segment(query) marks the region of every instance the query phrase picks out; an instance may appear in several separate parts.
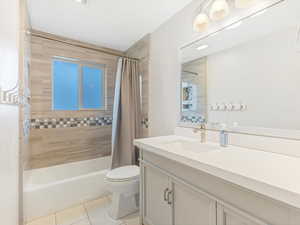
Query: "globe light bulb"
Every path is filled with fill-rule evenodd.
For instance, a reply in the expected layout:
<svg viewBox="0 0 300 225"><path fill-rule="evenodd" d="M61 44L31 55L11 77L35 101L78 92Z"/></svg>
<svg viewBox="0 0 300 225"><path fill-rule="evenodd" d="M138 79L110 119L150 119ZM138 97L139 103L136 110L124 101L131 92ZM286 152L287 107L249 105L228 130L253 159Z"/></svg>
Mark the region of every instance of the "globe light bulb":
<svg viewBox="0 0 300 225"><path fill-rule="evenodd" d="M198 32L202 32L206 30L208 28L209 24L209 19L207 15L203 13L200 13L195 19L193 25L194 31Z"/></svg>
<svg viewBox="0 0 300 225"><path fill-rule="evenodd" d="M226 17L229 13L230 11L228 3L226 0L217 0L212 4L210 12L210 18L213 20L217 21L221 20Z"/></svg>

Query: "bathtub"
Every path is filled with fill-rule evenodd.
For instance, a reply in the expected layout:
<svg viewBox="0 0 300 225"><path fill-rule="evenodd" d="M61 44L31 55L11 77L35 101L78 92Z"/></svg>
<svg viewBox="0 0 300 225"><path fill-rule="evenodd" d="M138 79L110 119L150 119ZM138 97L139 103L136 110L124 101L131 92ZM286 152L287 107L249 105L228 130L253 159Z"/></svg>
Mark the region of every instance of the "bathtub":
<svg viewBox="0 0 300 225"><path fill-rule="evenodd" d="M74 205L103 196L108 194L106 190L104 180L110 164L110 157L104 157L102 158L71 163L45 168L29 170L24 172L24 217L25 221L29 221L33 219L51 214Z"/></svg>

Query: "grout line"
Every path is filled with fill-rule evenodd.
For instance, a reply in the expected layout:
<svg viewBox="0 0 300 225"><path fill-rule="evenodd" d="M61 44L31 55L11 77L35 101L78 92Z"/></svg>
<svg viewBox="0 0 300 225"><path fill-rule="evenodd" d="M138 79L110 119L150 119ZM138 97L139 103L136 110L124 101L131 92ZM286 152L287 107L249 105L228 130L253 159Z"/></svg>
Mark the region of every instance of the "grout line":
<svg viewBox="0 0 300 225"><path fill-rule="evenodd" d="M55 212L54 215L55 225L59 225L57 223L57 219L56 214Z"/></svg>
<svg viewBox="0 0 300 225"><path fill-rule="evenodd" d="M92 223L87 209L85 205L87 203L92 201L87 201L89 202L86 202L82 204L87 216L87 218L89 222L90 225L92 225Z"/></svg>

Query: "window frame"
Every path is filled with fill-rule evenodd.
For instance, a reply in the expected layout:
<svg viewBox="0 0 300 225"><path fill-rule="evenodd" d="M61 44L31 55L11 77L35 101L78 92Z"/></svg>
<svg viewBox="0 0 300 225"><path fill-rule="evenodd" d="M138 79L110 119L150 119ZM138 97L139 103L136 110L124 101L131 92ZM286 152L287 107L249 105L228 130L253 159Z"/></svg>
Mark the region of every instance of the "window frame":
<svg viewBox="0 0 300 225"><path fill-rule="evenodd" d="M107 109L107 68L105 64L101 64L89 61L80 60L80 59L57 56L53 56L55 57L52 57L51 66L51 98L52 96L51 105L52 111L61 112L67 112L86 111L106 111ZM60 60L58 61L73 63L77 63L78 67L78 83L77 87L78 93L78 100L77 98L78 105L78 109L76 110L56 110L54 107L54 61L56 60ZM103 106L100 108L83 108L83 67L85 66L99 69L103 71L102 76L102 84L101 88L103 99Z"/></svg>

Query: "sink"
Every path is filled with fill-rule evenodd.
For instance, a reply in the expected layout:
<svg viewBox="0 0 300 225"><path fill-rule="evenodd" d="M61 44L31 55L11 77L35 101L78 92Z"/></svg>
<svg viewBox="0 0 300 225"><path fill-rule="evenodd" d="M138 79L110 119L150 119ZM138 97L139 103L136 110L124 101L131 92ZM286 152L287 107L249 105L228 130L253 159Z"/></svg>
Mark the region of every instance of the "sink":
<svg viewBox="0 0 300 225"><path fill-rule="evenodd" d="M219 146L205 143L201 143L197 141L179 140L172 140L174 141L170 141L161 143L162 147L168 148L173 150L175 151L179 151L181 150L193 152L197 153L206 152L219 150L220 147Z"/></svg>

